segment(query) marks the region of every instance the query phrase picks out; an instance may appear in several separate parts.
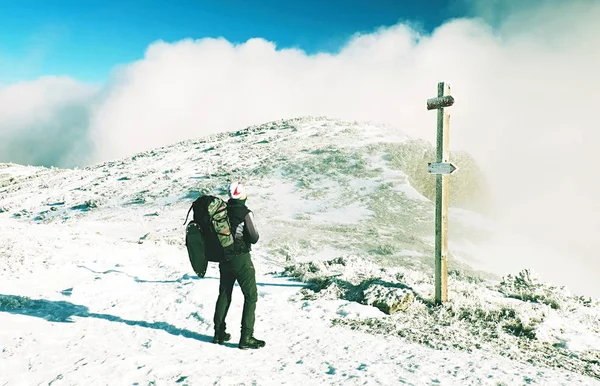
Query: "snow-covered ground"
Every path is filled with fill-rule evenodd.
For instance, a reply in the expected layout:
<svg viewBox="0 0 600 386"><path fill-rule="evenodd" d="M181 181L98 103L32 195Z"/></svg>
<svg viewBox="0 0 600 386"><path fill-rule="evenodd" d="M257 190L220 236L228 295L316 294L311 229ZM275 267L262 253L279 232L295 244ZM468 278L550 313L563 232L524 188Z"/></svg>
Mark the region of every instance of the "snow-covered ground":
<svg viewBox="0 0 600 386"><path fill-rule="evenodd" d="M552 385L600 385L600 306L597 300L579 296L537 280L523 265L503 279L486 272L485 242L496 229L481 217L465 210L452 210L451 221L457 231L451 243L450 301L442 306L432 304L433 205L410 186L406 174L389 166L381 142L406 139L388 128L316 118L276 122L239 131L181 143L83 169L63 170L5 164L0 169L0 385L251 385L310 384L509 385L533 384ZM224 196L223 188L230 179L242 179L249 187L248 206L254 210L261 237L253 252L259 290L255 336L268 342L263 350L237 350L243 297L237 286L227 321L233 340L224 346L212 345L212 318L218 290L218 267L212 264L202 280L193 275L184 246L184 219L191 202L202 191Z"/></svg>

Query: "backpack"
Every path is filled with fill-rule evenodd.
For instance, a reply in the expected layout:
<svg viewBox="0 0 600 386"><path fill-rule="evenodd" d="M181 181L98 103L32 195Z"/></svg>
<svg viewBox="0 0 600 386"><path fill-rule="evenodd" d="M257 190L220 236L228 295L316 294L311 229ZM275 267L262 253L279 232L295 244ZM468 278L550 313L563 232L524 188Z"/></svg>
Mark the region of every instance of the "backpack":
<svg viewBox="0 0 600 386"><path fill-rule="evenodd" d="M188 211L184 225L188 218L190 211L193 211L193 220L186 226L186 246L190 262L195 273L202 278L206 273L208 262L220 262L225 260L225 256L231 255L234 249L234 238L232 234L229 219L227 213L227 206L226 202L217 197L209 195L204 195L195 200Z"/></svg>

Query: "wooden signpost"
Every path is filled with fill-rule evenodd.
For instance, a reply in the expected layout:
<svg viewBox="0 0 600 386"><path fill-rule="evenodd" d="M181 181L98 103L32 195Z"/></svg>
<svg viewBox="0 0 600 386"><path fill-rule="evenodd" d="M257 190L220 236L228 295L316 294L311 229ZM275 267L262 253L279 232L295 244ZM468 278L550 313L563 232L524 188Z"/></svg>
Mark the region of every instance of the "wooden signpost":
<svg viewBox="0 0 600 386"><path fill-rule="evenodd" d="M458 168L449 161L449 125L450 115L445 108L454 105L454 99L450 94L450 85L441 81L438 85L438 94L436 98L427 99L427 110L437 110L437 151L436 162L427 164L429 173L436 175L436 193L435 248L435 303L439 303L447 301L447 258L448 244L447 240L448 206L449 195L448 184L448 176L456 171Z"/></svg>

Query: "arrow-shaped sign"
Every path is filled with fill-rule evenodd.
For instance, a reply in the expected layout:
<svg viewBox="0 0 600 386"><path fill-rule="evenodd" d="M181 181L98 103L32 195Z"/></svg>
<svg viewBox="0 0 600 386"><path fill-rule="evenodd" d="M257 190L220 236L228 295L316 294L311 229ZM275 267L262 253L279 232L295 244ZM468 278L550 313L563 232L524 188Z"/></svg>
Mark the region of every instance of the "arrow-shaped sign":
<svg viewBox="0 0 600 386"><path fill-rule="evenodd" d="M434 174L451 174L455 172L459 168L454 165L454 164L450 162L444 163L445 162L442 162L438 163L428 163L428 169L429 173Z"/></svg>

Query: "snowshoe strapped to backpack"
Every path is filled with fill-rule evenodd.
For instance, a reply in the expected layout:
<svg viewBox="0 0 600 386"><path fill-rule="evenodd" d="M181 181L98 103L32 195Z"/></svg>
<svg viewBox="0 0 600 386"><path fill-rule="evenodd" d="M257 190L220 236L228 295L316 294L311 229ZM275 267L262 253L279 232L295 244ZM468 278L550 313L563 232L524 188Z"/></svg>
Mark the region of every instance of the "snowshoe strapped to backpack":
<svg viewBox="0 0 600 386"><path fill-rule="evenodd" d="M231 256L234 248L234 238L232 234L229 219L227 213L227 206L226 202L217 197L209 195L204 195L195 200L190 208L186 217L186 223L190 211L194 210L193 219L186 227L186 246L192 267L199 277L203 277L206 271L207 261L218 262L224 261L226 256Z"/></svg>
<svg viewBox="0 0 600 386"><path fill-rule="evenodd" d="M190 262L194 271L197 275L200 278L204 277L206 273L208 264L208 260L206 257L206 248L204 235L198 225L191 221L186 228L186 246Z"/></svg>

